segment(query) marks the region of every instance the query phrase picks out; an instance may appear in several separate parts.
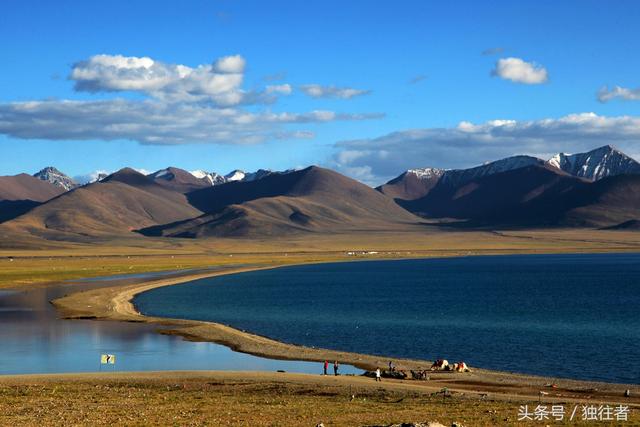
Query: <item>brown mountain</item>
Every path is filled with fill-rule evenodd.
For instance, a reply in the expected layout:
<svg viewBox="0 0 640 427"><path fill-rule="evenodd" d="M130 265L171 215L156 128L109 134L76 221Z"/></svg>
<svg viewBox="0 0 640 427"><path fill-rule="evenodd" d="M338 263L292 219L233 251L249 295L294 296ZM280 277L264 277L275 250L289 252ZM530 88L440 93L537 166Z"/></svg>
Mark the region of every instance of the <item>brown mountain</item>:
<svg viewBox="0 0 640 427"><path fill-rule="evenodd" d="M210 181L204 178L197 178L187 171L174 167L170 167L158 171L148 176L151 178L158 184L166 188L183 193L187 193L199 189L212 186L211 185Z"/></svg>
<svg viewBox="0 0 640 427"><path fill-rule="evenodd" d="M427 169L417 169L409 170L383 185L376 188L380 192L394 199L405 200L413 200L421 198L425 196L437 185L445 171L440 169L425 168Z"/></svg>
<svg viewBox="0 0 640 427"><path fill-rule="evenodd" d="M462 185L441 181L424 197L416 200L398 202L404 207L423 216L437 218L454 218L486 223L523 223L532 222L547 223L557 221L562 209L549 203L559 195L587 183L547 165L533 165L525 167L485 176L467 181L462 181Z"/></svg>
<svg viewBox="0 0 640 427"><path fill-rule="evenodd" d="M26 174L21 174L13 176L0 176L0 223L14 218L26 212L39 204L55 197L64 192L64 189Z"/></svg>
<svg viewBox="0 0 640 427"><path fill-rule="evenodd" d="M50 236L60 232L72 235L93 236L109 234L122 234L141 228L192 218L202 213L190 205L183 194L165 188L146 176L126 167L98 182L75 189L35 208L26 214L5 224L10 227L29 231L34 234Z"/></svg>
<svg viewBox="0 0 640 427"><path fill-rule="evenodd" d="M399 206L391 199L363 184L330 170L313 166L302 170L288 173L270 175L256 181L229 183L200 190L188 194L188 199L193 206L206 213L197 218L168 225L142 230L144 234L180 237L273 235L296 232L338 232L347 230L394 229L407 225L420 223L419 219Z"/></svg>
<svg viewBox="0 0 640 427"><path fill-rule="evenodd" d="M604 178L595 182L572 176L549 165L538 164L482 177L457 185L441 181L423 198L398 202L405 208L422 216L434 218L452 218L465 220L472 225L564 226L609 227L640 217L640 175L623 175Z"/></svg>
<svg viewBox="0 0 640 427"><path fill-rule="evenodd" d="M576 189L567 196L570 208L565 211L562 220L566 225L585 226L609 227L616 226L620 228L637 229L633 221L640 219L640 175L634 174L611 176L599 180L589 185Z"/></svg>
<svg viewBox="0 0 640 427"><path fill-rule="evenodd" d="M467 169L451 169L447 170L434 168L411 169L376 189L395 199L404 200L414 200L424 197L439 184L446 184L450 187L460 187L472 181L488 176L533 165L545 165L544 161L534 157L522 155L516 155Z"/></svg>

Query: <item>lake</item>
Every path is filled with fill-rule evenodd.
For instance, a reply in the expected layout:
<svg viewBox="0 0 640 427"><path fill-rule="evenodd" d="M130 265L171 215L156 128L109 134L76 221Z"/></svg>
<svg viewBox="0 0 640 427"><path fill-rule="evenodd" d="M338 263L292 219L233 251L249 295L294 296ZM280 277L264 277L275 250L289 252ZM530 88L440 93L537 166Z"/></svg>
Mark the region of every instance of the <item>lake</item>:
<svg viewBox="0 0 640 427"><path fill-rule="evenodd" d="M56 285L28 290L0 290L0 374L54 373L106 371L196 370L251 370L270 371L283 370L291 372L322 373L321 363L273 360L235 352L224 346L212 343L201 343L186 341L177 336L162 335L156 332L157 327L149 324L106 321L61 319L50 301L74 291L134 282L153 278L178 276L185 272L154 273L123 275L115 277L96 278L77 283L66 282ZM99 362L102 353L116 354L116 365L102 366ZM340 372L358 374L362 371L343 364Z"/></svg>
<svg viewBox="0 0 640 427"><path fill-rule="evenodd" d="M214 321L290 343L395 357L427 359L445 358L451 361L465 361L473 367L542 375L640 384L640 254L581 254L577 255L514 255L390 261L370 261L297 266L220 276L152 290L139 295L135 300L136 307L147 315Z"/></svg>

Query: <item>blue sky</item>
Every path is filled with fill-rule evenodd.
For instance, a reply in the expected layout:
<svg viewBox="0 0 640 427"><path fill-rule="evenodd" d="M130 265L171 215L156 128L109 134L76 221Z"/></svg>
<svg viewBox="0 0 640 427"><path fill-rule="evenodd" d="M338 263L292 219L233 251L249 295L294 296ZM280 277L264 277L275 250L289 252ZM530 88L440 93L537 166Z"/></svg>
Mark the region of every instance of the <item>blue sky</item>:
<svg viewBox="0 0 640 427"><path fill-rule="evenodd" d="M466 167L504 156L523 153L544 156L554 152L586 150L610 143L637 157L640 152L640 57L636 54L640 31L640 3L632 1L433 2L419 1L367 2L181 1L44 2L8 0L0 6L0 53L3 60L0 82L0 174L32 173L50 164L73 176L130 166L153 171L170 165L225 173L232 169L287 168L315 164L327 166L375 185L411 167ZM207 77L216 73L231 89L226 91L198 79L177 77L181 64L194 71L201 64ZM156 69L147 69L123 68L122 62L131 57L153 59ZM159 73L172 81L166 85L143 86ZM221 58L235 58L231 68L222 71ZM104 55L109 62L95 60L95 55ZM316 97L306 94L316 84ZM363 93L349 95L350 88Z"/></svg>

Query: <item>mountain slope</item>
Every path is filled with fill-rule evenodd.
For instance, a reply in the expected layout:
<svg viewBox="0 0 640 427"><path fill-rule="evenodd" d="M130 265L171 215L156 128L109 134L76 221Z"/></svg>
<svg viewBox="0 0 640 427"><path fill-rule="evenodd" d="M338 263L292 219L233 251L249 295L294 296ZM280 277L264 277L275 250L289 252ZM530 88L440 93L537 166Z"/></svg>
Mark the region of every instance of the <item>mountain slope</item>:
<svg viewBox="0 0 640 427"><path fill-rule="evenodd" d="M48 182L43 181L26 174L11 176L0 176L0 222L7 221L23 214L41 203L59 195L65 191L61 188L53 185Z"/></svg>
<svg viewBox="0 0 640 427"><path fill-rule="evenodd" d="M149 176L152 179L158 184L166 188L183 193L192 192L190 191L208 187L212 185L211 181L207 177L198 178L188 171L173 167L168 168L157 171Z"/></svg>
<svg viewBox="0 0 640 427"><path fill-rule="evenodd" d="M513 156L507 158L491 162L472 168L447 170L431 168L409 170L385 184L376 189L381 192L395 199L404 200L414 200L425 196L439 184L445 184L452 188L461 186L473 180L486 176L517 169L532 165L544 165L544 160L529 156Z"/></svg>
<svg viewBox="0 0 640 427"><path fill-rule="evenodd" d="M567 174L549 165L534 165L478 178L459 186L452 186L441 181L423 198L398 202L405 208L422 216L433 218L450 218L466 220L472 225L503 226L549 226L606 227L619 226L619 228L633 229L634 221L640 219L640 175L623 175L607 177L594 182Z"/></svg>
<svg viewBox="0 0 640 427"><path fill-rule="evenodd" d="M420 219L400 207L389 198L363 184L332 171L314 166L302 170L288 173L272 174L255 181L230 183L201 190L188 194L189 200L194 207L207 213L198 218L168 225L143 230L144 234L181 237L278 235L283 233L302 232L337 232L345 230L393 229L403 225L420 223Z"/></svg>
<svg viewBox="0 0 640 427"><path fill-rule="evenodd" d="M166 189L144 175L127 168L119 171L98 182L75 189L35 208L26 214L5 224L10 227L27 231L37 235L61 238L57 234L62 233L71 236L94 236L118 234L125 234L137 229L186 219L198 216L201 212L189 205L185 196L178 192Z"/></svg>
<svg viewBox="0 0 640 427"><path fill-rule="evenodd" d="M223 176L215 172L208 172L201 170L189 171L193 176L199 179L203 179L207 181L212 185L217 185L222 184L226 182L226 178Z"/></svg>
<svg viewBox="0 0 640 427"><path fill-rule="evenodd" d="M568 195L568 202L570 206L563 215L562 222L567 225L578 226L610 227L617 226L624 228L633 229L633 220L640 220L640 175L632 174L607 177L590 184L586 187L580 188Z"/></svg>
<svg viewBox="0 0 640 427"><path fill-rule="evenodd" d="M78 186L78 183L71 178L54 167L46 167L32 176L34 177L52 184L63 189L63 190L68 191Z"/></svg>
<svg viewBox="0 0 640 427"><path fill-rule="evenodd" d="M394 199L409 200L414 200L423 197L438 183L445 171L441 169L428 168L422 169L412 169L405 172L387 183L376 188L380 192Z"/></svg>
<svg viewBox="0 0 640 427"><path fill-rule="evenodd" d="M425 197L410 201L401 201L400 204L409 210L424 216L438 218L453 218L471 220L484 223L535 223L548 224L557 222L566 208L561 197L577 188L586 186L588 183L545 165L536 164L525 167L480 177L456 186L441 180Z"/></svg>
<svg viewBox="0 0 640 427"><path fill-rule="evenodd" d="M0 200L30 200L42 202L46 201L64 192L64 189L53 185L48 182L35 178L27 174L21 174L13 176L0 176Z"/></svg>
<svg viewBox="0 0 640 427"><path fill-rule="evenodd" d="M611 146L607 145L585 153L571 154L560 153L552 157L547 163L574 176L585 178L593 181L601 179L606 177L627 174L640 174L640 163Z"/></svg>

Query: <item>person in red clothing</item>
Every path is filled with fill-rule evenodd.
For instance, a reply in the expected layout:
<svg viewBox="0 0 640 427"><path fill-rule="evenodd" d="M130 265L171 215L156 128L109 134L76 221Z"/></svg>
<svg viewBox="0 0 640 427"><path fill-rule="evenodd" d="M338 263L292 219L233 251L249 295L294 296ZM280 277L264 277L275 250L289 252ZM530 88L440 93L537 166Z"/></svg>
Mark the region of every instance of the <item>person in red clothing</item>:
<svg viewBox="0 0 640 427"><path fill-rule="evenodd" d="M327 375L328 367L328 362L326 359L324 362L324 375Z"/></svg>

